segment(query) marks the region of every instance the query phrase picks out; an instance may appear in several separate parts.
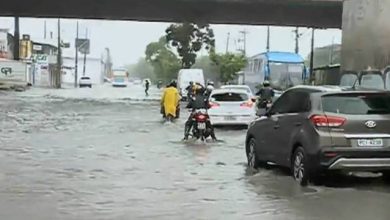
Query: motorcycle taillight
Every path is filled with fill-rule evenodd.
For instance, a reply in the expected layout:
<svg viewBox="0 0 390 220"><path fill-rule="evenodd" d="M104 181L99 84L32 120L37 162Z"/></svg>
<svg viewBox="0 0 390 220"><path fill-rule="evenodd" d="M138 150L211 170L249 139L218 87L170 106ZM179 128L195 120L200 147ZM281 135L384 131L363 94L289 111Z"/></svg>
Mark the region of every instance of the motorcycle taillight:
<svg viewBox="0 0 390 220"><path fill-rule="evenodd" d="M195 117L197 121L201 121L202 122L207 120L207 116L203 114L199 114L195 116Z"/></svg>

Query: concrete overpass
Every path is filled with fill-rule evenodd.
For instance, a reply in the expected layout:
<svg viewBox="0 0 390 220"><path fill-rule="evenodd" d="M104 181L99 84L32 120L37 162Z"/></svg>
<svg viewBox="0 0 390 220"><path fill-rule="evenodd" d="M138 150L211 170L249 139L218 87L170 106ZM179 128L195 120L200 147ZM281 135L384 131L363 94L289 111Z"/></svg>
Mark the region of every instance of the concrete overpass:
<svg viewBox="0 0 390 220"><path fill-rule="evenodd" d="M265 25L296 26L327 28L341 28L342 20L342 0L3 0L0 6L0 15L5 16L38 17L52 17L75 18L100 19L127 20L154 21L174 22L191 21L204 22L218 24L242 24Z"/></svg>

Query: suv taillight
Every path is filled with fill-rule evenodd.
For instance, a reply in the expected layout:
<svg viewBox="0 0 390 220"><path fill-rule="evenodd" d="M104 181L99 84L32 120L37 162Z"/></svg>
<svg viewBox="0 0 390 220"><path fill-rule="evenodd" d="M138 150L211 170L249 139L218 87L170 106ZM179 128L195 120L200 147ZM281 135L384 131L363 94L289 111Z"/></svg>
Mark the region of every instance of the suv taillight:
<svg viewBox="0 0 390 220"><path fill-rule="evenodd" d="M314 115L310 117L310 119L315 126L320 127L340 127L345 123L346 119L342 117L331 116L321 115Z"/></svg>

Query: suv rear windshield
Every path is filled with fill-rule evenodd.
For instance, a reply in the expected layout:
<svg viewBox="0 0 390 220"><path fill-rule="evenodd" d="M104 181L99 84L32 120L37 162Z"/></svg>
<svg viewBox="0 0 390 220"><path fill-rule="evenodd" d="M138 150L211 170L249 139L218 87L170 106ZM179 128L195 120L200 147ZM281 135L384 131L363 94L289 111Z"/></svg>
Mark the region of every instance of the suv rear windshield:
<svg viewBox="0 0 390 220"><path fill-rule="evenodd" d="M327 112L343 114L359 115L374 114L390 114L390 93L377 93L375 94L341 94L325 96L322 97L322 107L324 112Z"/></svg>
<svg viewBox="0 0 390 220"><path fill-rule="evenodd" d="M211 99L214 101L221 102L238 102L247 101L249 98L247 94L239 93L218 93L220 94L216 94L212 95Z"/></svg>

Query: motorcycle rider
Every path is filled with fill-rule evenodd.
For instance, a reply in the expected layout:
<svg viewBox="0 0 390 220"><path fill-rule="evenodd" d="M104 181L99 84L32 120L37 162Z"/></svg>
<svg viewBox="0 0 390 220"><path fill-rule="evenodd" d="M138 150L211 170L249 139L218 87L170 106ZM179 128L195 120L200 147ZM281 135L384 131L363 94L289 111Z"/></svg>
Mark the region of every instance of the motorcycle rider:
<svg viewBox="0 0 390 220"><path fill-rule="evenodd" d="M189 102L192 96L194 87L194 83L191 81L190 80L189 84L185 89L187 92L187 98Z"/></svg>
<svg viewBox="0 0 390 220"><path fill-rule="evenodd" d="M260 97L259 100L260 101L258 105L260 109L261 108L266 108L267 102L272 102L273 99L275 95L275 93L273 89L270 85L270 82L267 80L266 79L263 83L263 87L255 94Z"/></svg>
<svg viewBox="0 0 390 220"><path fill-rule="evenodd" d="M204 90L203 87L198 87L195 89L195 93L192 99L189 103L187 107L188 108L192 109L192 111L188 119L185 124L184 139L185 140L187 140L193 125L194 125L194 121L193 119L195 112L196 114L196 110L203 109L208 109L207 102L207 100L204 94ZM213 126L211 125L210 121L206 121L206 129L214 141L218 140L217 139L215 135Z"/></svg>
<svg viewBox="0 0 390 220"><path fill-rule="evenodd" d="M176 118L177 118L177 108L179 104L180 96L178 91L176 87L176 82L172 82L167 86L169 87L165 88L161 99L162 112L164 113L165 118L170 118L169 115L170 117L171 115L171 119Z"/></svg>
<svg viewBox="0 0 390 220"><path fill-rule="evenodd" d="M210 81L209 81L206 88L205 95L208 101L208 98L209 100L211 94L214 89L214 82Z"/></svg>

